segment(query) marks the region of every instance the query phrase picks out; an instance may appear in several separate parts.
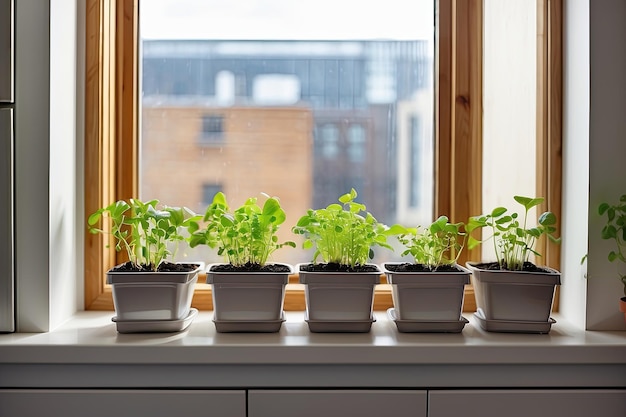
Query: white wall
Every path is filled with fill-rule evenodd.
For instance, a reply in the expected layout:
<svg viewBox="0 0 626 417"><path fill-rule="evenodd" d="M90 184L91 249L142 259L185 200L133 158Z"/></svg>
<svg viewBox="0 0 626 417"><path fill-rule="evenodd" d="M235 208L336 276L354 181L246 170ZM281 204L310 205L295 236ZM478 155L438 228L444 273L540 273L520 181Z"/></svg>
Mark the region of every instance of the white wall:
<svg viewBox="0 0 626 417"><path fill-rule="evenodd" d="M612 245L599 237L603 221L597 213L597 207L601 201L615 201L622 194L626 193L626 172L625 168L626 144L626 0L604 0L602 1L589 1L590 106L589 117L589 226L587 297L586 325L589 330L626 330L623 314L618 311L618 299L623 295L622 284L617 278L617 271L615 265L608 262L606 256Z"/></svg>
<svg viewBox="0 0 626 417"><path fill-rule="evenodd" d="M76 76L77 28L76 1L50 0L50 86L50 267L50 301L50 326L55 327L60 324L76 311L76 293L77 259L83 259L82 254L77 251L77 242L75 235L77 215L76 162L77 114L76 115L77 80Z"/></svg>
<svg viewBox="0 0 626 417"><path fill-rule="evenodd" d="M563 177L561 266L562 278L559 306L560 312L564 314L574 323L581 327L585 327L586 285L585 273L587 264L581 265L581 259L587 252L588 230L586 226L589 214L588 206L589 188L589 32L589 0L571 0L565 3L564 20L563 128Z"/></svg>
<svg viewBox="0 0 626 417"><path fill-rule="evenodd" d="M82 130L77 134L76 68L83 68L77 65L77 1L57 0L21 0L16 2L16 227L17 329L21 332L47 331L59 325L77 310L76 283L83 270L78 268L83 256L79 245L77 221L81 197L77 197L77 143L82 142Z"/></svg>
<svg viewBox="0 0 626 417"><path fill-rule="evenodd" d="M16 293L17 331L45 331L49 329L48 315L49 307L49 218L48 214L49 186L48 182L50 161L49 146L49 128L50 124L49 111L49 8L47 2L32 0L16 1L16 158L15 162L16 180Z"/></svg>

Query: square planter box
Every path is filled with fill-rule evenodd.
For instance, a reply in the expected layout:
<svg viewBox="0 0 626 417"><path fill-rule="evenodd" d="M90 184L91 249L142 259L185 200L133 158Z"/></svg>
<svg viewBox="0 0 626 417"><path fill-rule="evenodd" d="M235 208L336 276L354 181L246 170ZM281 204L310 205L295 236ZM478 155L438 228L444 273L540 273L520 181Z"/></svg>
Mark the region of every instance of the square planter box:
<svg viewBox="0 0 626 417"><path fill-rule="evenodd" d="M314 332L368 332L374 320L373 313L373 306L375 287L380 281L381 272L379 266L373 265L377 272L312 272L302 271L299 265L298 270L300 283L305 284L306 314L306 319L309 325L309 329Z"/></svg>
<svg viewBox="0 0 626 417"><path fill-rule="evenodd" d="M215 264L211 264L207 269L206 283L212 285L212 294L214 314L214 322L218 332L275 332L279 330L284 319L283 310L285 287L293 270L292 266L285 264L280 264L289 268L289 272L280 273L266 272L216 272L210 270Z"/></svg>
<svg viewBox="0 0 626 417"><path fill-rule="evenodd" d="M471 281L475 292L477 307L477 314L486 331L496 328L500 331L507 331L506 322L512 322L510 331L534 332L531 323L536 323L537 330L541 326L542 333L546 333L545 324L551 322L550 317L556 286L560 284L560 272L546 267L547 272L505 271L501 270L486 270L477 268L474 263L468 263L467 267L472 272ZM514 322L523 322L528 324L520 328L519 323ZM497 322L498 326L488 326L491 322Z"/></svg>
<svg viewBox="0 0 626 417"><path fill-rule="evenodd" d="M396 316L398 320L407 321L435 321L446 322L461 321L464 292L464 286L470 282L470 271L457 265L457 271L435 272L397 272L393 269L402 263L385 263L382 267L387 277L388 283L392 285L392 297Z"/></svg>
<svg viewBox="0 0 626 417"><path fill-rule="evenodd" d="M116 322L135 321L159 321L182 320L188 318L195 284L202 267L199 263L195 270L187 272L116 272L111 270L107 271L107 283L112 285L112 292L116 315Z"/></svg>

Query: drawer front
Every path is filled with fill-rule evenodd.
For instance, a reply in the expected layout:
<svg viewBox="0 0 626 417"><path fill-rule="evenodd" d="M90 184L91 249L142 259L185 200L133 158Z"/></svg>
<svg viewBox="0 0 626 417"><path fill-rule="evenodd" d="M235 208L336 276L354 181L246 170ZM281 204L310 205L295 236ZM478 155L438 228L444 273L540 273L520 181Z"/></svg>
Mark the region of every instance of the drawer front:
<svg viewBox="0 0 626 417"><path fill-rule="evenodd" d="M250 390L248 398L248 417L343 417L348 416L371 417L391 416L398 417L426 417L426 391L412 390Z"/></svg>
<svg viewBox="0 0 626 417"><path fill-rule="evenodd" d="M489 390L429 391L429 417L445 417L459 415L466 417L499 417L503 416L512 417L544 416L555 417L587 417L591 416L614 417L621 417L626 416L626 390L581 390Z"/></svg>
<svg viewBox="0 0 626 417"><path fill-rule="evenodd" d="M188 417L246 417L246 400L245 391L241 390L226 391L202 390L35 390L17 390L0 390L0 416L40 417L45 416L84 417L138 417L142 416L161 417L183 416Z"/></svg>

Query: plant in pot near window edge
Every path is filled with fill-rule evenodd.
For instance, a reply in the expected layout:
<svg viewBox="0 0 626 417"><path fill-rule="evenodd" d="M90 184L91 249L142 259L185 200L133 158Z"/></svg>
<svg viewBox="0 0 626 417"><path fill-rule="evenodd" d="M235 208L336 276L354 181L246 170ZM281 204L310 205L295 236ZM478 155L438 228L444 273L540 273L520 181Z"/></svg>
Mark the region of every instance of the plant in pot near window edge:
<svg viewBox="0 0 626 417"><path fill-rule="evenodd" d="M369 332L374 321L373 306L375 287L380 281L381 270L379 266L367 262L373 258L373 247L377 245L392 250L391 246L387 243L387 238L391 233L389 228L376 220L366 209L365 205L354 201L358 193L352 188L350 192L339 197L339 204L335 203L320 209L310 209L298 221L292 229L293 233L304 236L303 249L315 248L312 262L297 265L300 283L305 284L306 311L304 316L311 332ZM324 262L317 263L318 256L322 258Z"/></svg>
<svg viewBox="0 0 626 417"><path fill-rule="evenodd" d="M489 214L471 217L466 226L468 237L468 249L483 243L471 235L474 230L485 228L490 229L491 235L485 241L491 238L498 262L466 263L472 273L471 280L476 297L477 309L475 316L484 330L497 332L548 333L555 321L550 317L556 286L560 284L560 272L547 267L540 267L529 261L530 255L541 256L534 250L537 240L544 234L553 242L559 243L560 239L553 236L556 231L556 216L547 210L538 217L537 225L532 227L527 224L529 211L543 202L544 198L534 198L515 196L514 200L524 207L523 218L503 207L496 208Z"/></svg>
<svg viewBox="0 0 626 417"><path fill-rule="evenodd" d="M606 215L606 222L601 233L602 239L614 241L616 249L609 252L607 257L610 262L621 262L622 265L626 263L626 194L620 196L618 204L610 204L606 202L601 203L598 208L598 213L602 216ZM624 297L620 297L619 309L624 315L625 322L626 320L626 274L622 273L618 273L620 279L623 285Z"/></svg>
<svg viewBox="0 0 626 417"><path fill-rule="evenodd" d="M94 233L111 234L114 238L116 251L125 251L129 260L106 271L107 283L112 285L112 294L116 315L113 319L119 333L152 332L171 332L184 330L192 322L198 311L190 307L195 284L203 263L174 263L167 260L174 255L170 248L174 245L174 252L185 238L181 233L194 218L194 213L183 207L159 207L159 200L143 202L138 199L129 199L128 201L120 200L98 210L88 217L89 232ZM95 227L101 220L107 227L99 228Z"/></svg>
<svg viewBox="0 0 626 417"><path fill-rule="evenodd" d="M257 198L250 198L241 206L231 213L224 193L218 192L206 210L203 220L206 224L201 227L197 221L191 222L188 228L190 233L189 242L190 246L206 245L212 248L217 248L218 254L224 256L228 262L210 264L207 268L206 282L212 285L212 294L214 314L214 323L218 332L278 332L285 320L283 310L285 287L294 268L290 265L283 263L267 263L268 259L275 251L284 246L295 247L296 243L289 241L279 244L277 234L281 224L285 222L287 216L281 206L278 198L268 196L262 207L257 204Z"/></svg>
<svg viewBox="0 0 626 417"><path fill-rule="evenodd" d="M400 225L393 225L389 231L398 235L398 241L406 248L402 256L410 255L414 262L388 262L383 264L382 268L387 277L387 281L392 285L392 296L394 307L388 310L388 314L401 332L461 332L468 320L461 316L464 296L464 286L470 282L470 271L456 263L466 242L466 235L463 230L463 223L450 223L448 217L441 216L426 228L420 227L406 228Z"/></svg>

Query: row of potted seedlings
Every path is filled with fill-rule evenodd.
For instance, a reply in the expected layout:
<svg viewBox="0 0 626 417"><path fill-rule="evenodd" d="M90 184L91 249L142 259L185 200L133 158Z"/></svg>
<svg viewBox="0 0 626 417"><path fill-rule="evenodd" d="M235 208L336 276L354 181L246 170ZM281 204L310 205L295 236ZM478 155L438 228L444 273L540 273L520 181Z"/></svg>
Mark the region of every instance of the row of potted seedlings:
<svg viewBox="0 0 626 417"><path fill-rule="evenodd" d="M288 277L296 272L305 288L306 307L305 319L311 332L369 332L374 321L373 306L375 289L383 272L392 286L393 307L386 312L401 332L461 332L468 321L462 315L464 286L472 282L476 297L478 322L486 331L548 333L554 321L549 317L555 288L560 282L560 273L549 268L537 267L529 261L537 239L545 234L554 241L556 219L551 212L543 213L533 227L527 226L529 210L542 202L540 198L514 197L525 208L522 218L500 206L488 214L470 218L467 223L452 223L443 215L427 227L387 226L377 221L356 198L354 189L326 208L311 209L299 219L291 232L304 237L303 249L314 249L313 262L296 265L268 262L272 254L283 246L297 247L293 241L279 242L276 233L287 217L278 199L267 196L262 206L252 197L236 210L230 209L223 193L217 193L204 215L198 215L185 208L161 207L156 199L145 203L135 199L116 202L93 213L88 220L92 233L112 233L118 251L125 250L130 260L107 271L107 281L112 287L116 315L113 319L119 332L183 331L198 313L191 305L194 286L203 267L200 263L171 263L172 243L186 241L191 247L205 245L216 250L227 262L206 267L206 282L212 286L214 321L217 332L278 332L284 320L283 303ZM465 246L471 248L484 242L473 236L486 227L490 231L498 262L457 265L459 256ZM394 250L387 240L396 237L414 262L370 263L375 246Z"/></svg>

